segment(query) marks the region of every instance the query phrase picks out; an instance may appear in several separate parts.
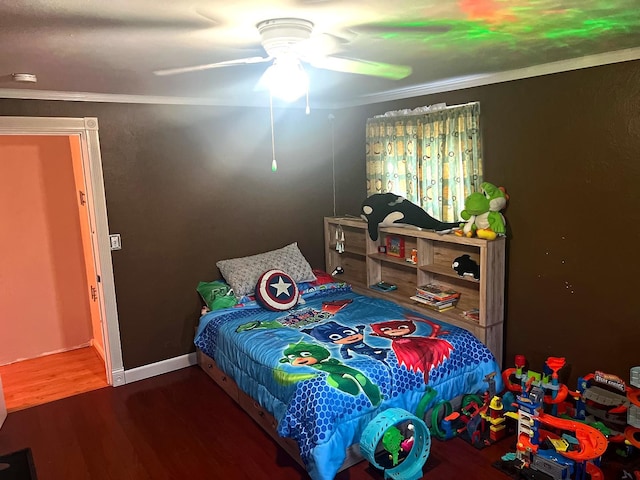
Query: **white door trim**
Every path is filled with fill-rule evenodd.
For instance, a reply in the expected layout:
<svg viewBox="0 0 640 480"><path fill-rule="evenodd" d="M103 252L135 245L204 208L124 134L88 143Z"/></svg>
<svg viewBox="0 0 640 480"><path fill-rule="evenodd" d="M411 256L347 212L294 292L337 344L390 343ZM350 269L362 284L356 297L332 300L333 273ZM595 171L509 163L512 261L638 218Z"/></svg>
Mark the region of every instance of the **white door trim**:
<svg viewBox="0 0 640 480"><path fill-rule="evenodd" d="M7 410L3 391L2 380L0 376L0 429L7 417Z"/></svg>
<svg viewBox="0 0 640 480"><path fill-rule="evenodd" d="M106 362L107 378L108 383L115 386L124 385L125 381L121 347L112 260L110 247L105 194L98 131L97 118L90 117L78 118L48 117L0 117L0 135L80 135L85 171L85 181L90 183L91 187L88 191L88 204L91 220L91 228L95 233L92 240L97 257L95 261L96 272L101 280L98 287Z"/></svg>

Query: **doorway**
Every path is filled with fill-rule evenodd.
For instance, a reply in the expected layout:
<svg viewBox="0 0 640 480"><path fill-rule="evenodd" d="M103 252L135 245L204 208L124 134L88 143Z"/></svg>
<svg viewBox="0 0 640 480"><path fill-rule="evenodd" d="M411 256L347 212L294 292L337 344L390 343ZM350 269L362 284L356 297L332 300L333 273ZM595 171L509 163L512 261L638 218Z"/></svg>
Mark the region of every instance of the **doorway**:
<svg viewBox="0 0 640 480"><path fill-rule="evenodd" d="M85 322L50 332L44 340L44 353L63 351L87 344L93 346L103 360L106 383L115 386L125 384L115 300L115 292L109 244L102 170L98 139L98 126L96 118L64 118L0 117L0 138L11 135L12 143L33 143L31 150L53 150L62 148L68 157L65 162L67 187L73 188L72 201L77 203L75 228L83 231L74 239L70 236L74 226L68 221L62 226L51 225L50 219L39 219L37 212L48 209L65 197L68 204L69 195L60 195L49 186L49 191L40 196L40 209L33 195L23 195L25 188L14 189L12 203L32 208L21 227L36 230L34 237L48 237L47 245L33 248L29 254L32 258L44 255L42 250L59 251L56 255L62 259L64 268L46 268L46 263L51 261L52 256L32 259L30 272L24 272L33 281L23 278L22 284L31 285L20 293L25 310L32 309L31 326L24 331L46 330L45 322L38 319L38 311L33 305L49 307L47 317L57 317L51 312L55 309L60 317L84 316ZM81 301L73 300L71 289L55 289L54 293L41 288L47 275L59 277L69 270L74 256L76 274L80 273L86 284L82 286L75 285L75 291L85 289L86 295ZM30 175L36 184L40 177L60 176L64 168L52 165L47 158L39 162L44 166ZM17 245L20 250L29 251L25 244L31 236L23 234L24 240ZM69 278L53 283L67 287ZM56 242L52 241L51 229L57 229ZM17 309L21 305L19 301L10 308ZM53 323L66 323L59 319L54 318ZM87 323L87 316L94 320ZM43 268L38 268L40 260Z"/></svg>

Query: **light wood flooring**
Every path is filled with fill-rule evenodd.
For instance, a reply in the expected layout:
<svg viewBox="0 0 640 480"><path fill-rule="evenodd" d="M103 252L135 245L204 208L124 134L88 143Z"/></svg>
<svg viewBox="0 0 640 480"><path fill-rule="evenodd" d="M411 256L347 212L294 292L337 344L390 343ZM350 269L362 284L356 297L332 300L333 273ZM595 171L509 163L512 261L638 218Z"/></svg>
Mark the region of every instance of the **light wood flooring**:
<svg viewBox="0 0 640 480"><path fill-rule="evenodd" d="M5 399L8 412L12 412L98 389L108 386L106 377L104 361L93 347L86 347L69 351L17 362L0 367L0 376L2 380Z"/></svg>

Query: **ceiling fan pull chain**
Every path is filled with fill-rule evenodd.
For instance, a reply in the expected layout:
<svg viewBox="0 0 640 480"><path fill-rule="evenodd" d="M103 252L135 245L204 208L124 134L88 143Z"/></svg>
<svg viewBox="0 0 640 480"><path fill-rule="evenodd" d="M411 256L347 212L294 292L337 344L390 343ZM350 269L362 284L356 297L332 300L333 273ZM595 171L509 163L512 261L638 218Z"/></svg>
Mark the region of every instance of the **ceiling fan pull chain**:
<svg viewBox="0 0 640 480"><path fill-rule="evenodd" d="M272 144L272 163L271 168L272 172L277 172L277 164L275 156L275 146L274 127L273 106L272 95L270 90L269 94L270 112L271 138Z"/></svg>

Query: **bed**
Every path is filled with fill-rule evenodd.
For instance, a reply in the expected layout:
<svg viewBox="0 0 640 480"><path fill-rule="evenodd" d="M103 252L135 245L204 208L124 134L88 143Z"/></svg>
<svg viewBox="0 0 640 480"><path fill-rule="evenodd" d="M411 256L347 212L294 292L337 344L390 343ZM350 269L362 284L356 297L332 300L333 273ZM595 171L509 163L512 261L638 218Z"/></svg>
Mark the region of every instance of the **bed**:
<svg viewBox="0 0 640 480"><path fill-rule="evenodd" d="M358 453L358 442L365 427L382 411L394 407L414 412L427 392L437 392L430 405L469 393L483 393L489 388L487 379L495 375L496 390L502 389L499 365L487 347L466 330L433 319L384 299L370 297L354 292L348 284L332 281L299 282L292 277L297 287L298 301L291 309L277 310L266 308L263 302L247 297L236 306L206 313L201 317L195 338L200 365L260 424L295 458L304 466L313 480L332 480L337 472L361 459ZM232 274L225 268L220 268L225 278Z"/></svg>

